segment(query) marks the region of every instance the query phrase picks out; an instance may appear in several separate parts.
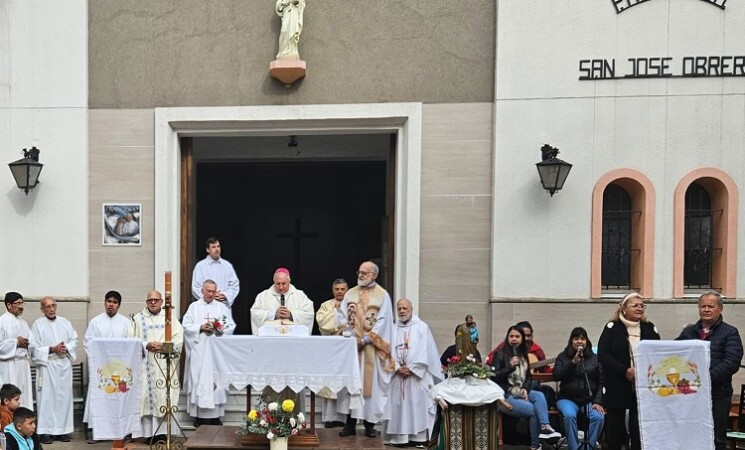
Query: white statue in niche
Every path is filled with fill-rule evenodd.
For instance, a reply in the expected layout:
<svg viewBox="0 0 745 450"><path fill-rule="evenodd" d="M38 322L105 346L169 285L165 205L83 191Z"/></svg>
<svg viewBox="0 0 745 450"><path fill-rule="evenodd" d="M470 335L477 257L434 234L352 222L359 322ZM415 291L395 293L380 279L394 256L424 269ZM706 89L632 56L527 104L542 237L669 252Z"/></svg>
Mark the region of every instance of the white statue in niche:
<svg viewBox="0 0 745 450"><path fill-rule="evenodd" d="M305 6L305 0L277 0L275 7L276 14L281 17L281 28L279 36L279 47L277 59L299 59L298 44L302 30L303 17L303 13Z"/></svg>

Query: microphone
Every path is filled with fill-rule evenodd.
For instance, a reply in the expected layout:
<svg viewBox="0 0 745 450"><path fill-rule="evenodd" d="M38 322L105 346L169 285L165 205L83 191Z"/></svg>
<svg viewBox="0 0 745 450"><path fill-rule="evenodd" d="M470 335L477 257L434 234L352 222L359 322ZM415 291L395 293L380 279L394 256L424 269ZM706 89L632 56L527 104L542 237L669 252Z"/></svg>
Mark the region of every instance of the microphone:
<svg viewBox="0 0 745 450"><path fill-rule="evenodd" d="M582 345L579 345L577 349L578 352L581 358L583 358L583 354L584 348Z"/></svg>
<svg viewBox="0 0 745 450"><path fill-rule="evenodd" d="M512 358L517 357L517 346L513 345L510 345L511 350L512 354ZM510 361L510 365L512 364ZM511 367L515 367L517 366L513 366ZM519 366L519 363L518 364Z"/></svg>

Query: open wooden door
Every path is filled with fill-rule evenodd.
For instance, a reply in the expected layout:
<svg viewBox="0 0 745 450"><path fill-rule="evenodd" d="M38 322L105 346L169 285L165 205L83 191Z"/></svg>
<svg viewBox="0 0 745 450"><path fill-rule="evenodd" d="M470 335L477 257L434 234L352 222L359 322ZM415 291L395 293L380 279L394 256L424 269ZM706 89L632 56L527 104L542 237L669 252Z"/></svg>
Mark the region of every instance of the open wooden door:
<svg viewBox="0 0 745 450"><path fill-rule="evenodd" d="M191 287L192 270L195 262L195 250L194 237L196 185L195 180L195 168L193 158L193 138L183 136L180 140L181 152L181 189L180 202L181 208L180 221L181 225L180 234L180 311L182 317L192 300Z"/></svg>

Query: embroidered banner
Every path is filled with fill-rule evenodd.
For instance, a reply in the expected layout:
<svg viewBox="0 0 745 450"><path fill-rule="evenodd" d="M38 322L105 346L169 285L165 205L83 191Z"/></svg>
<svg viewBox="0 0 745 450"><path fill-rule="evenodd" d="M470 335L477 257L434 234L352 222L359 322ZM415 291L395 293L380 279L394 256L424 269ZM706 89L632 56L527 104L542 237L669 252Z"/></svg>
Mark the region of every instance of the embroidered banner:
<svg viewBox="0 0 745 450"><path fill-rule="evenodd" d="M126 435L140 430L140 403L142 351L141 341L137 339L111 338L96 338L91 340L88 348L89 372L89 418L95 440L110 440L121 439Z"/></svg>
<svg viewBox="0 0 745 450"><path fill-rule="evenodd" d="M672 448L706 450L714 448L713 422L711 411L711 388L709 370L709 342L696 340L676 341L659 341L643 340L634 349L634 357L636 370L636 393L638 401L642 448L649 450Z"/></svg>

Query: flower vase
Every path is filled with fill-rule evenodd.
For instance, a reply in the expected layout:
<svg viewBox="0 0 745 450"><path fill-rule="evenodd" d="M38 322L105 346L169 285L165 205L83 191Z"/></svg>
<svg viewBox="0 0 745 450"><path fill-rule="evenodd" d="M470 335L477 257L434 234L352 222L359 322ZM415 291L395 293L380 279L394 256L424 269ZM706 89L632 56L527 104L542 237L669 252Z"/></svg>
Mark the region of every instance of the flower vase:
<svg viewBox="0 0 745 450"><path fill-rule="evenodd" d="M287 450L288 448L288 438L286 437L278 437L273 439L272 439L268 442L270 442L270 447L269 445L270 450Z"/></svg>

